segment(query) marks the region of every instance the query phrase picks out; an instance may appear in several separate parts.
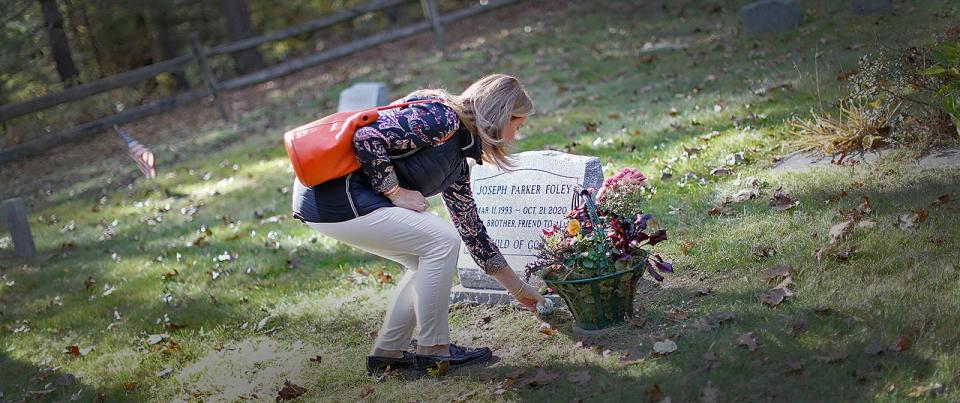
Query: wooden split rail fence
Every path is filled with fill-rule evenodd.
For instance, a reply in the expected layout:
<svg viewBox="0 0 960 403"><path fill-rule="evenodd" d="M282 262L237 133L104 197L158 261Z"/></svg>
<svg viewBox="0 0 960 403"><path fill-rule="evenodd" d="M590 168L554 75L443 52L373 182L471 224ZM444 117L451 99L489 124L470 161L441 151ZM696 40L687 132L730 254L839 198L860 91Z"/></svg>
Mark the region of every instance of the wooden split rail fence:
<svg viewBox="0 0 960 403"><path fill-rule="evenodd" d="M204 87L185 92L109 116L85 123L60 133L48 135L0 150L0 165L45 152L54 147L96 134L113 126L125 124L212 96L222 118L228 120L228 112L220 97L219 92L239 89L274 79L322 63L334 60L358 51L433 29L435 46L443 47L443 25L497 8L522 1L518 0L480 0L480 4L439 15L435 0L420 0L426 19L420 22L376 34L316 53L297 58L245 75L218 82L207 62L207 58L250 48L328 27L366 14L410 2L412 0L376 0L301 25L259 36L219 45L204 49L196 35L191 36L191 53L84 84L71 87L60 92L13 104L0 105L0 123L52 107L151 79L159 74L184 70L194 63L198 64Z"/></svg>

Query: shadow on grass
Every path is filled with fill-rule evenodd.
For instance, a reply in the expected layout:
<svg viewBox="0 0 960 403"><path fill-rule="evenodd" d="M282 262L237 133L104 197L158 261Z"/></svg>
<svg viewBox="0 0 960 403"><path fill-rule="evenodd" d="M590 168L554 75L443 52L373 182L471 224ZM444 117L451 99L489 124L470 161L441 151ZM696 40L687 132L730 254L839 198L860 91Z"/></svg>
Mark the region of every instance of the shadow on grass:
<svg viewBox="0 0 960 403"><path fill-rule="evenodd" d="M726 397L738 400L806 399L827 401L871 399L891 382L931 376L935 364L907 347L904 351L893 351L898 335L889 330L891 326L879 326L866 333L861 318L840 308L818 313L809 301L790 300L774 309L760 304L759 292L715 292L701 297L696 287L669 287L656 292L641 292L636 300L638 315L648 319L641 328L629 324L598 333L586 334L573 330L572 320L560 316L556 329L571 340L580 341L570 349L589 349L602 357L603 365L546 362L543 367L562 374L560 382L539 388L521 388L518 392L524 400L558 398L568 393L584 398L649 400L655 383L665 395L679 401L696 401L708 383ZM562 378L586 370L594 381L590 385L576 386ZM675 352L660 355L653 351L654 342L672 340L678 346ZM688 308L685 314L667 318L662 307L681 305ZM711 322L709 314L730 313L733 319ZM756 347L751 351L741 340L755 340ZM872 345L875 340L885 341L880 346Z"/></svg>
<svg viewBox="0 0 960 403"><path fill-rule="evenodd" d="M5 401L111 401L124 400L124 392L119 384L116 388L104 389L92 387L83 380L65 371L59 367L39 367L13 358L4 352L0 352L0 378L5 381L0 387L0 400Z"/></svg>

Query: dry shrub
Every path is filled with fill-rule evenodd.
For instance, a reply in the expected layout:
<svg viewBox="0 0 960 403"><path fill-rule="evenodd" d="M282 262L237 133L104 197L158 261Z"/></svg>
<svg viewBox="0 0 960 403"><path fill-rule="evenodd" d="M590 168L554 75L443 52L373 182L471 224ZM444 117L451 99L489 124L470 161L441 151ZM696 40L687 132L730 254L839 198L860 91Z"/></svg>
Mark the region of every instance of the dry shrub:
<svg viewBox="0 0 960 403"><path fill-rule="evenodd" d="M881 145L891 143L890 132L890 117L897 111L880 108L871 108L865 104L854 101L842 102L839 108L839 117L835 117L827 113L812 112L812 117L808 119L797 118L790 124L799 138L792 143L806 150L817 149L827 154L844 156L859 150L869 150Z"/></svg>

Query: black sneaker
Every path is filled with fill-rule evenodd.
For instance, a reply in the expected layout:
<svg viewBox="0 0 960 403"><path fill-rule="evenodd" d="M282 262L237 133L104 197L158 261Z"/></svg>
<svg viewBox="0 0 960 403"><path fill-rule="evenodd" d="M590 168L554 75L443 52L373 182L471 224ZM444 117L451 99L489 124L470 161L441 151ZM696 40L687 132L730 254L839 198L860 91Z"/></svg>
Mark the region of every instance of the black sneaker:
<svg viewBox="0 0 960 403"><path fill-rule="evenodd" d="M492 352L488 347L474 348L468 348L450 344L449 346L450 356L445 356L425 355L415 354L414 361L414 366L416 369L423 370L435 365L439 362L447 362L451 368L484 362L492 357Z"/></svg>
<svg viewBox="0 0 960 403"><path fill-rule="evenodd" d="M373 376L382 374L388 366L392 369L410 368L414 363L414 354L404 350L402 358L397 358L373 356L367 356L366 369L367 367L367 374Z"/></svg>

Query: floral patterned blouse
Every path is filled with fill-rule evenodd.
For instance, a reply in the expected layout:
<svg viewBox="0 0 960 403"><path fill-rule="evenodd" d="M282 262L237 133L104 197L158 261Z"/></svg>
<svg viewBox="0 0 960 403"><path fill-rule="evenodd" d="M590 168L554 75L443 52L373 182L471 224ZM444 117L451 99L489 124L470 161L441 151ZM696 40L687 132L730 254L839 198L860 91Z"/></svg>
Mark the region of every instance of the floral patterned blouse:
<svg viewBox="0 0 960 403"><path fill-rule="evenodd" d="M400 184L390 160L391 155L396 156L439 144L459 130L465 130L456 114L450 107L438 102L430 102L382 111L377 121L356 131L353 140L357 158L375 190L382 192L389 191ZM492 274L508 266L503 256L488 234L479 216L470 186L469 165L463 164L464 168L457 180L442 193L442 198L453 222L472 257L486 273ZM418 100L424 97L410 97L404 101Z"/></svg>

